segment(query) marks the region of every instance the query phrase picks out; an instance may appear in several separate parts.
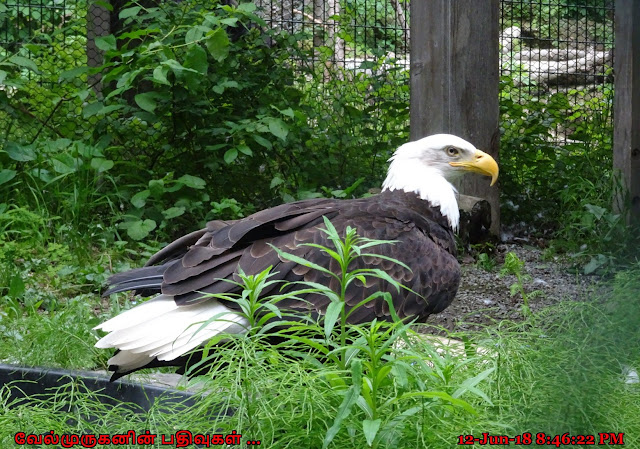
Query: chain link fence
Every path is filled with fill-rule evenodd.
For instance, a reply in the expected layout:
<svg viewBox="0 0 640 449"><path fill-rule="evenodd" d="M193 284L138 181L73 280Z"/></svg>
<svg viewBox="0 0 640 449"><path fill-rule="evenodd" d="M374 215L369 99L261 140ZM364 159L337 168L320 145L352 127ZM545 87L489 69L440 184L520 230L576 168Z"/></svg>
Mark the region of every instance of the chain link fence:
<svg viewBox="0 0 640 449"><path fill-rule="evenodd" d="M559 115L552 125L551 140L559 144L576 142L584 138L581 128L580 115L593 115L605 124L612 124L614 25L614 0L501 0L501 73L503 77L503 99L524 105L534 102L551 103L558 109ZM523 126L516 121L511 126Z"/></svg>
<svg viewBox="0 0 640 449"><path fill-rule="evenodd" d="M113 10L82 0L8 0L0 5L0 88L5 98L6 107L0 114L0 125L4 139L32 141L43 127L60 136L81 135L92 123L66 120L65 115L74 112L65 108L65 89L53 91L52 87L67 84L76 87L83 84L100 91L100 75L89 75L83 67L98 67L102 62L102 53L95 39L109 34L123 2L112 2ZM409 66L410 15L409 0L255 0L259 14L270 28L290 35L292 58L306 74L307 80L320 95L344 95L344 82L339 90L334 81L352 81L353 94L361 95L363 102L373 106L368 111L373 120L381 121L374 131L381 133L400 131L384 127L386 104L391 101L409 106L408 78ZM533 101L546 101L555 94L562 94L567 117L585 110L602 116L602 120L611 121L613 36L613 0L501 0L501 71L503 78L502 98L520 105ZM552 137L559 143L580 139L575 126L555 124ZM29 88L16 97L19 86L9 82L18 71ZM14 121L21 114L31 117L32 121ZM332 103L327 96L328 112Z"/></svg>
<svg viewBox="0 0 640 449"><path fill-rule="evenodd" d="M0 129L3 141L18 141L31 144L45 128L53 135L68 137L83 134L86 130L75 121L67 119L76 111L67 104L67 95L87 84L87 78L73 73L74 69L81 72L87 63L87 37L86 4L84 0L9 0L0 4L0 98L3 107L0 113Z"/></svg>

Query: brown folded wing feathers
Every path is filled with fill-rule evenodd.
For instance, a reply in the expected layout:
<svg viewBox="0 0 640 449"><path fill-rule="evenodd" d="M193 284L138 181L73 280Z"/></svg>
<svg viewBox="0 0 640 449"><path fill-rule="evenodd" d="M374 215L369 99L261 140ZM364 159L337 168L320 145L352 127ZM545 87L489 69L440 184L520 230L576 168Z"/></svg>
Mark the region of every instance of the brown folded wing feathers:
<svg viewBox="0 0 640 449"><path fill-rule="evenodd" d="M173 242L151 258L146 267L112 279L112 292L134 289L148 293L160 292L174 296L178 305L208 300L201 293L227 293L239 291L237 286L224 280L238 280L238 269L247 274L257 274L271 266L277 274L272 278L287 281L308 281L328 285L334 290L338 288L337 281L326 274L283 259L270 245L338 272L338 264L324 252L302 244L309 243L330 246L326 233L322 232L324 215L329 218L342 237L347 226L357 229L359 235L373 239L397 240L396 244L386 244L373 247L367 251L396 259L411 267L411 271L399 265L377 257L358 258L350 268L365 267L381 269L416 293L403 289L397 290L382 279L370 278L365 285L358 281L350 284L346 292L346 303L350 308L377 291L388 291L392 296L396 311L401 318L417 316L422 319L447 307L454 297L459 283L460 271L455 255L455 243L451 229L439 210L411 193L386 191L374 197L351 200L316 199L287 204L264 210L242 220L209 222L206 229L194 232ZM376 318L391 319L387 303L380 297L352 313L350 322L365 322ZM304 301L289 299L277 303L280 308L306 310L322 314L330 301L325 296L317 294L307 294ZM263 294L277 293L283 284L279 284ZM236 303L228 302L227 306L237 309ZM301 288L292 284L288 289Z"/></svg>

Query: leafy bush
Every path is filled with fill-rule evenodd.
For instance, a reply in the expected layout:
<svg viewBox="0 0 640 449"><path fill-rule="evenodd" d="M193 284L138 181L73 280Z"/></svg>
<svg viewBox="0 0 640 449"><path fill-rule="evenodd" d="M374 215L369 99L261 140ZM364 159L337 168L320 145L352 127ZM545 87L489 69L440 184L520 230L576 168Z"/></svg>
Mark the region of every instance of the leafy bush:
<svg viewBox="0 0 640 449"><path fill-rule="evenodd" d="M9 204L43 215L51 228L46 238L74 229L81 233L103 226L105 240L127 237L138 240L152 233L170 237L199 226L211 218L235 218L278 202L326 194L340 196L359 195L382 180L386 160L393 148L408 138L406 98L397 99L395 86L404 85L404 95L408 96L407 73L392 67L382 70L383 60L369 63L374 74L356 73L331 67L329 48L309 50L310 34L291 35L270 29L253 11L253 4L241 3L236 9L212 0L208 2L171 2L150 8L132 1L119 10L120 28L116 34L96 39L97 46L106 53L104 66L93 70L86 66L86 57L75 59L58 48L66 70L55 64L33 36L33 52L12 56L0 63L0 75L8 89L0 92L0 100L9 112L0 118L11 122L0 157L0 191L13 198ZM102 73L102 91L97 93L85 83L97 72ZM67 28L53 37L69 47L72 34ZM50 201L43 201L43 192L52 192ZM69 29L76 30L79 22L68 22ZM326 80L323 90L315 88Z"/></svg>
<svg viewBox="0 0 640 449"><path fill-rule="evenodd" d="M388 52L405 52L408 42L405 38L405 31L401 27L401 21L391 2L384 2L361 0L347 0L341 2L341 11L338 19L342 25L343 31L341 35L346 41L347 45L354 46L357 54L369 54L381 56ZM403 6L399 1L397 7L402 9L408 24L409 10L408 0Z"/></svg>
<svg viewBox="0 0 640 449"><path fill-rule="evenodd" d="M574 89L554 93L543 99L541 93L528 93L517 87L511 77L502 77L501 82L501 178L503 206L501 211L506 223L527 222L532 228L553 229L558 248L573 252L578 257L585 256L585 271L590 273L635 255L628 253L629 245L634 237L626 225L627 211L614 211L613 198L623 194L622 187L613 170L613 121L611 116L613 101L613 88L607 84L588 91ZM528 92L536 91L529 86Z"/></svg>

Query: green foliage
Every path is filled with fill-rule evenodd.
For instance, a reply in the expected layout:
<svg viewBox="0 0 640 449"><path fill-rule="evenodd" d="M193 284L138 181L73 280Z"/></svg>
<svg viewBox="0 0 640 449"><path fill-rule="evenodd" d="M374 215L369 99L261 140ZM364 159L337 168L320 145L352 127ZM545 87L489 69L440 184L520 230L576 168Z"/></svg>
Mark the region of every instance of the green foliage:
<svg viewBox="0 0 640 449"><path fill-rule="evenodd" d="M505 257L504 264L500 272L500 276L511 275L515 276L516 281L510 287L510 293L512 297L519 293L521 295L523 302L522 311L524 316L528 316L531 315L531 310L529 304L530 299L543 293L539 290L535 290L528 292L525 289L525 284L531 281L531 276L524 271L525 267L524 261L520 260L514 252L508 252Z"/></svg>
<svg viewBox="0 0 640 449"><path fill-rule="evenodd" d="M640 304L637 300L640 290L640 267L636 264L628 270L620 273L608 288L582 302L562 302L533 315L528 322L517 325L504 323L496 328L487 329L489 337L486 341L499 352L497 372L490 397L495 398L497 418L513 429L516 434L527 429L539 429L550 434L560 434L569 431L573 434L596 434L600 432L622 432L636 443L640 434L639 422L634 417L640 404L638 384L627 383L625 367L637 368L640 361L640 348L637 321Z"/></svg>
<svg viewBox="0 0 640 449"><path fill-rule="evenodd" d="M0 359L7 363L82 368L88 368L105 362L105 354L92 348L97 334L91 329L100 322L94 311L95 294L106 280L109 273L105 267L109 259L108 255L103 253L87 255L78 252L65 245L53 243L44 248L34 248L29 241L0 241Z"/></svg>
<svg viewBox="0 0 640 449"><path fill-rule="evenodd" d="M205 181L198 177L190 175L184 175L175 180L172 172L165 175L163 179L150 179L145 189L139 191L132 196L128 200L132 207L124 217L124 221L119 224L119 228L126 229L128 236L134 240L141 240L148 236L157 226L162 231L171 223L175 224L186 212L190 216L202 216L210 195L203 192ZM123 196L129 196L126 192Z"/></svg>
<svg viewBox="0 0 640 449"><path fill-rule="evenodd" d="M114 407L75 382L19 405L8 401L10 384L0 388L0 430L0 443L11 446L16 429L39 434L53 429L57 433L125 433L130 429L149 429L150 433L171 435L187 421L190 432L203 434L240 432L245 439L260 439L263 446L278 447L289 446L351 448L417 447L450 448L461 434L517 435L534 430L554 434L596 434L600 432L624 432L626 445L637 445L640 396L637 384L628 383L628 368L637 369L640 363L640 336L637 324L640 288L640 264L619 273L602 294L580 302L563 302L529 317L522 323L501 322L475 333L454 336L465 340L463 351L433 346L433 341L407 328L404 324L375 322L363 327L347 328L352 355L347 371L326 360L321 364L291 355L305 352L299 347L266 345L259 335L272 332L255 322L260 329L215 348L220 361L211 374L216 377L194 379L209 390L192 408L162 402L156 403L148 413L132 413L125 403ZM4 316L0 320L0 355L3 359L38 360L43 364L67 366L100 363L89 347L95 336L83 334L96 320L89 315L86 297L79 297L59 317L26 315L21 322ZM249 290L240 298L258 307L253 290L270 281L268 273L242 279ZM319 322L313 332L320 342L324 342L324 322ZM33 333L38 343L29 345L24 332ZM230 408L235 412L230 416L214 412ZM257 313L248 314L259 317L268 307Z"/></svg>
<svg viewBox="0 0 640 449"><path fill-rule="evenodd" d="M282 173L282 154L292 152L299 141L289 134L291 123L295 123L302 93L293 85L296 76L291 66L285 63L286 51L277 46L269 47L259 28L250 26L250 22L264 24L253 12L252 4L240 4L237 8L223 7L213 1L206 4L189 2L167 4L162 7L144 8L133 3L120 12L126 26L126 31L101 41L106 50L105 66L109 69L103 79L106 88L104 100L90 103L83 109L85 117L97 117L96 131L120 160L129 160L134 167L145 167L153 174L174 173L179 180L187 176L200 179L199 186L215 193L216 198L234 198L242 204L264 196L275 173ZM133 215L149 189L146 182L133 195ZM136 239L151 229L151 223L143 220L134 226ZM166 209L185 207L168 201L156 194L157 203ZM140 180L131 173L123 173L125 185L135 186ZM202 221L204 216L193 216L187 206L182 212L187 219ZM200 197L190 207L195 211L208 198ZM157 213L149 219L162 226ZM171 216L179 211L172 209Z"/></svg>
<svg viewBox="0 0 640 449"><path fill-rule="evenodd" d="M476 265L481 268L488 272L492 272L495 268L497 262L487 253L480 253L477 258Z"/></svg>
<svg viewBox="0 0 640 449"><path fill-rule="evenodd" d="M40 238L48 240L70 232L79 234L99 232L105 241L123 238L138 240L155 234L162 238L175 236L210 219L235 218L279 202L322 195L345 197L363 194L370 186L378 186L384 173L384 164L392 149L407 139L407 74L382 57L369 61L362 71L353 72L331 67L332 49L321 47L320 56L305 45L295 46L294 42L311 42L312 34L276 32L255 15L249 2L233 8L212 0L205 2L170 2L153 8L130 1L119 11L122 28L117 34L96 38L96 46L106 54L103 67L89 68L85 57L74 57L75 46L86 47L84 19L70 18L43 43L37 34L14 55L8 48L0 59L1 105L0 122L7 124L0 151L0 195L11 198L6 207L42 216L47 225ZM100 94L86 84L101 72ZM396 98L399 85L405 98Z"/></svg>
<svg viewBox="0 0 640 449"><path fill-rule="evenodd" d="M622 187L616 180L609 180L605 179L593 181L578 177L565 192L561 192L560 196L563 206L568 213L566 223L557 234L557 240L553 243L558 248L570 251L573 256L579 260L586 260L583 268L584 274L591 274L597 272L601 274L621 266L636 257L633 250L638 239L634 232L634 227L627 225L628 211L614 212L612 204L616 194L620 198L624 198Z"/></svg>
<svg viewBox="0 0 640 449"><path fill-rule="evenodd" d="M94 231L88 228L87 218L100 213L112 216L117 213L118 185L108 172L113 168L114 162L106 157L101 148L66 139L59 139L48 141L39 141L32 145L21 145L14 143L7 146L5 152L9 159L21 165L22 170L13 178L3 186L5 192L12 197L13 203L0 213L0 222L5 221L13 226L16 238L27 225L15 223L21 215L32 213L49 222L36 233L30 232L23 234L32 236L40 234L42 239L46 241L49 236L71 232L83 234ZM15 205L21 203L29 206L23 207Z"/></svg>
<svg viewBox="0 0 640 449"><path fill-rule="evenodd" d="M390 3L362 0L348 0L341 2L341 11L338 19L342 26L342 31L340 35L346 41L347 45L354 46L358 54L371 54L379 56L387 52L395 52L406 47L405 33L400 24L401 20L397 16L397 12ZM409 2L398 2L408 21L409 15Z"/></svg>
<svg viewBox="0 0 640 449"><path fill-rule="evenodd" d="M0 313L0 358L6 363L36 366L46 366L81 369L105 364L106 355L92 346L96 340L96 333L91 329L100 322L93 312L90 302L91 295L80 295L66 302L64 306L59 306L55 313L37 313L39 302L27 308L27 314L23 315L21 307L19 315Z"/></svg>
<svg viewBox="0 0 640 449"><path fill-rule="evenodd" d="M624 198L624 192L613 168L613 121L611 116L613 101L613 88L608 84L589 91L573 89L555 93L545 98L524 92L516 86L510 77L503 77L501 92L501 181L503 196L502 216L506 222L526 222L532 227L555 230L555 247L571 252L583 266L586 273L607 270L627 263L635 257L629 250L637 237L627 225L628 210L614 211L614 198ZM559 136L566 136L566 143L556 143Z"/></svg>
<svg viewBox="0 0 640 449"><path fill-rule="evenodd" d="M477 412L464 398L488 400L478 387L494 370L490 366L479 371L466 369L458 359L439 360L443 357L426 343L396 316L388 293L375 293L352 308L345 305L345 291L352 282L365 282L369 276L387 280L393 288L403 288L383 271L375 269L353 269L353 263L357 258L369 256L368 249L389 242L362 238L351 228L341 237L326 218L324 230L331 246L310 245L328 254L340 268L337 274L291 254L279 252L280 257L323 272L336 279L338 288L334 291L323 285L302 283L303 290L260 298L262 291L274 283L268 270L255 276L240 274L243 291L238 296L210 295L238 303L251 328L245 335L222 335L208 344L203 361L192 369L200 369L201 363L214 363L212 371L206 376L215 388L231 392L228 405L236 411L231 421L248 432L259 433L271 444L278 444L278 435L269 435L268 423L278 419L289 423L287 428L295 428L290 420L297 420L299 404L292 408L288 399L280 397L279 389L261 387L261 379L280 382L283 369L287 374L287 396L305 395L302 408L313 407L313 412L295 433L287 433L287 438L298 438L301 432L322 447L343 447L346 440L360 447L387 447L410 432L416 421L420 427L433 425L432 419L469 419ZM322 293L330 301L323 318L317 322L307 316L281 312L276 306L278 301L303 293ZM346 320L356 309L382 297L388 301L393 320L389 323L375 320L365 326L349 325ZM312 370L308 375L316 382L313 393L302 391L309 386L300 369ZM265 347L265 339L276 336L285 340L275 347ZM308 403L309 394L316 396L319 404ZM212 346L230 338L231 344ZM319 391L326 397L318 397Z"/></svg>
<svg viewBox="0 0 640 449"><path fill-rule="evenodd" d="M544 212L548 221L558 221L563 211L556 207L558 193L566 190L566 184L576 178L576 174L593 181L612 178L612 122L611 117L613 92L610 86L600 87L587 98L584 91L573 90L566 93L560 92L552 94L543 100L539 96L527 93L516 87L511 77L503 77L501 83L500 105L501 109L501 182L509 202L521 206L515 210L511 207L504 208L507 219L524 218L533 222L536 213ZM565 134L568 140L566 144L559 144L554 133Z"/></svg>

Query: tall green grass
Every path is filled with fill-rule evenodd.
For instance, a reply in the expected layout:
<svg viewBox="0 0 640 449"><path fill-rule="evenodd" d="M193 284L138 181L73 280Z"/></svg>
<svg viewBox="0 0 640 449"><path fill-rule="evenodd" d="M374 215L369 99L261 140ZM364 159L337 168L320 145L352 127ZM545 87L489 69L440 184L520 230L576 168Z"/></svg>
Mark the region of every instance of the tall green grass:
<svg viewBox="0 0 640 449"><path fill-rule="evenodd" d="M627 367L640 368L640 328L637 321L640 316L640 264L626 271L619 273L610 287L582 302L566 302L546 309L521 324L506 323L487 329L484 344L496 349L498 362L495 380L490 394L496 405L496 418L510 427L517 434L524 432L544 432L548 434L596 434L600 432L625 432L625 444L635 447L640 441L640 383L629 383L624 373Z"/></svg>
<svg viewBox="0 0 640 449"><path fill-rule="evenodd" d="M158 405L149 411L135 414L124 405L114 408L102 404L98 395L76 386L59 389L24 405L9 404L7 385L0 392L0 445L11 448L15 431L31 433L123 433L129 430L170 435L183 428L201 434L230 434L234 429L243 435L242 441L260 439L263 447L358 448L450 448L456 446L460 435L520 435L526 432L547 434L596 435L600 432L624 433L626 447L636 447L640 442L640 383L629 383L624 369L640 367L640 330L636 322L640 312L640 264L618 274L612 282L581 302L565 302L528 316L520 323L503 321L480 331L454 335L464 343L450 349L436 350L432 341L399 322L370 324L362 326L340 325L344 309L337 306L336 318L328 328L326 322L305 321L280 345L267 344L265 337L281 331L265 322L247 335L230 339L224 346L210 347L211 372L191 380L207 391L195 407L187 409L169 404ZM57 332L53 320L37 340L37 347L47 346L46 335L50 335L52 351L39 361L57 363L53 353L72 360L75 356L54 343L65 332ZM251 290L237 298L247 314L262 315ZM269 280L268 274L244 279L254 290ZM233 415L216 414L221 410L233 410ZM337 253L351 254L348 246ZM340 294L331 300L340 302Z"/></svg>

